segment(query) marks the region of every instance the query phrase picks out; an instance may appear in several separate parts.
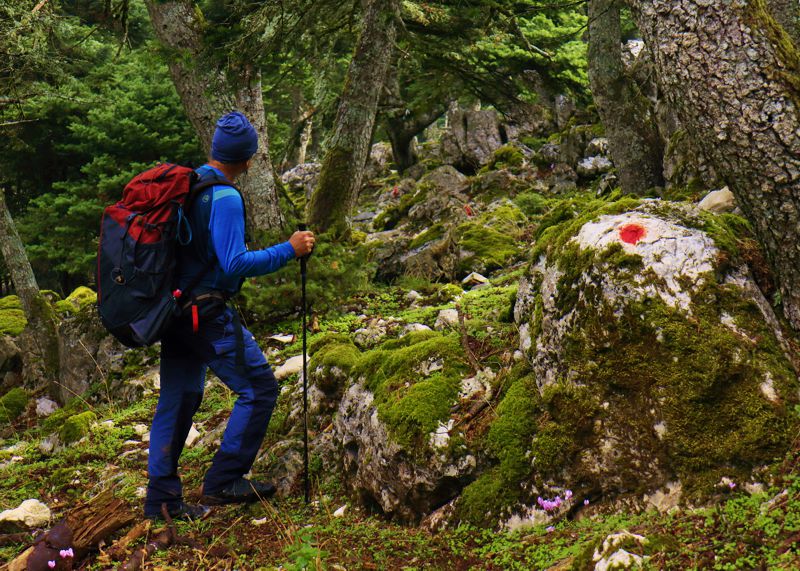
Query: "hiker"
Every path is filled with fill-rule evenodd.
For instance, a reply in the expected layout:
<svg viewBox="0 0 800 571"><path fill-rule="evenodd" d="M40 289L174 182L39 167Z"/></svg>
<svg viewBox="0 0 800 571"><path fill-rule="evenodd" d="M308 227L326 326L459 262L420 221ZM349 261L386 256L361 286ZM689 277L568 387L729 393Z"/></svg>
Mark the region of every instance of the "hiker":
<svg viewBox="0 0 800 571"><path fill-rule="evenodd" d="M163 502L172 518L199 518L209 512L207 505L251 502L271 496L275 490L273 485L245 478L255 459L265 434L278 394L278 386L271 369L252 334L241 326L238 316L225 302L241 288L244 278L272 273L294 258L308 255L314 247L315 236L309 231L295 232L289 240L263 250L248 251L245 245L245 211L241 194L228 183L247 170L258 146L257 133L242 113L234 112L222 116L217 123L208 163L196 170L200 180L219 179L220 184L203 189L192 203L187 214L192 236L190 243L178 248L178 289L195 281L188 299L180 299L183 312L161 338L160 395L151 430L148 467L149 479L144 508L145 517L159 518ZM238 397L230 416L220 446L204 478L200 505L185 504L177 470L179 457L202 398L207 367L211 369Z"/></svg>

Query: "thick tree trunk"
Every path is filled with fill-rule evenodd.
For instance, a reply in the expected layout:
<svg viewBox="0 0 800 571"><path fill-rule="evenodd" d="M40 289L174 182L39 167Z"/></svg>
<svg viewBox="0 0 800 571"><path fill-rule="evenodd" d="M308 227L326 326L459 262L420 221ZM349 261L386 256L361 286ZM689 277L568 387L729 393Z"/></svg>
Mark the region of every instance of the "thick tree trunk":
<svg viewBox="0 0 800 571"><path fill-rule="evenodd" d="M588 9L589 17L589 44L588 49L589 77L593 96L609 142L609 151L617 168L622 189L627 193L642 193L651 188L663 186L663 148L649 102L640 92L637 86L624 72L621 51L620 9L618 0L590 0Z"/></svg>
<svg viewBox="0 0 800 571"><path fill-rule="evenodd" d="M248 117L259 133L259 149L248 174L239 181L244 195L250 227L257 231L280 229L284 222L279 209L277 189L269 156L269 142L265 118L259 73L245 68L240 75L241 86L234 88L226 80L224 70L204 54L202 13L192 0L147 0L146 4L156 36L163 45L170 50L169 65L170 73L187 115L200 138L206 152L210 152L211 143L217 119L225 113L237 108Z"/></svg>
<svg viewBox="0 0 800 571"><path fill-rule="evenodd" d="M380 96L393 55L397 24L399 17L399 0L371 0L366 9L358 44L349 67L335 122L334 132L329 141L323 162L318 185L309 203L308 219L312 227L320 231L332 230L336 234L344 234L349 228L349 218L356 201L369 151Z"/></svg>
<svg viewBox="0 0 800 571"><path fill-rule="evenodd" d="M800 329L800 130L800 59L787 34L770 15L764 0L629 0L635 20L654 57L658 79L666 95L681 116L682 122L718 174L729 186L765 249L779 285L785 314L795 328Z"/></svg>
<svg viewBox="0 0 800 571"><path fill-rule="evenodd" d="M26 355L27 366L37 371L45 380L52 397L62 402L58 385L59 377L59 350L57 322L53 310L47 301L41 294L23 245L6 205L4 190L0 187L0 250L23 307L27 322L27 326L38 349L38 355Z"/></svg>

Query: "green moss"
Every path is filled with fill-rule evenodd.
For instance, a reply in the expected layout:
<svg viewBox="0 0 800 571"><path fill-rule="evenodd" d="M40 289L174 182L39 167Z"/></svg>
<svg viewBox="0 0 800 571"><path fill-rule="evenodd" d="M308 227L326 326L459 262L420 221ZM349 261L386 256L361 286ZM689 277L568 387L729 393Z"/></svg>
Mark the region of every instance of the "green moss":
<svg viewBox="0 0 800 571"><path fill-rule="evenodd" d="M717 284L709 274L705 287L694 296L691 317L655 298L629 304L621 316L605 306L583 311L565 341L565 366L598 398L612 403L606 414L616 415L614 422L641 434L653 429L639 416L630 414L631 409L656 404L667 428L665 439L668 461L684 484L688 497L701 498L713 492L713 487L723 473L745 476L755 466L768 463L787 449L798 427L797 418L789 412L789 406L797 401L798 383L777 342L755 306L734 286ZM771 377L776 391L785 400L772 404L764 398L759 385ZM565 445L559 432L564 422L553 418L552 439L542 451ZM618 476L635 487L641 481L639 467L622 468ZM722 324L722 313L734 316L739 333ZM660 455L663 445L659 445L651 454ZM588 446L590 435L583 435L583 445ZM561 409L575 409L574 404Z"/></svg>
<svg viewBox="0 0 800 571"><path fill-rule="evenodd" d="M18 387L12 389L0 398L0 423L13 421L25 410L28 400L28 393L23 389Z"/></svg>
<svg viewBox="0 0 800 571"><path fill-rule="evenodd" d="M635 273L639 272L644 268L642 257L637 254L627 253L620 243L614 243L609 246L603 251L598 256L600 263Z"/></svg>
<svg viewBox="0 0 800 571"><path fill-rule="evenodd" d="M53 305L57 312L70 314L75 313L96 304L97 300L97 294L89 288L84 286L81 286L76 289L65 299L57 302Z"/></svg>
<svg viewBox="0 0 800 571"><path fill-rule="evenodd" d="M451 408L458 395L461 378L457 375L435 372L428 377L413 384L399 398L390 400L378 408L380 417L391 429L397 441L408 447L423 444L427 435L435 430L440 422L449 417Z"/></svg>
<svg viewBox="0 0 800 571"><path fill-rule="evenodd" d="M713 239L717 247L728 254L735 259L739 258L741 245L744 240L752 239L752 230L750 224L745 218L731 213L715 214L707 212L701 212L702 225L694 224L692 226L698 226Z"/></svg>
<svg viewBox="0 0 800 571"><path fill-rule="evenodd" d="M562 202L542 219L536 232L535 238L536 242L531 255L531 259L535 260L542 256L551 252L550 259L558 258L558 253L564 250L567 242L575 236L583 225L604 215L610 215L622 213L636 208L641 203L638 199L626 196L617 200L609 201L598 199L570 199Z"/></svg>
<svg viewBox="0 0 800 571"><path fill-rule="evenodd" d="M513 368L507 379L510 385L496 411L497 418L492 422L486 438L486 451L497 464L465 488L457 506L459 519L479 525L487 525L496 522L501 513L520 500L521 486L531 472L531 442L537 426L536 419L541 414L541 401L534 377L524 364Z"/></svg>
<svg viewBox="0 0 800 571"><path fill-rule="evenodd" d="M358 363L361 353L348 337L347 342L329 342L316 349L309 363L309 368L312 372L322 368L322 374L317 374L318 384L325 392L333 392L340 388L340 381L344 380L346 376ZM334 369L341 372L333 375Z"/></svg>
<svg viewBox="0 0 800 571"><path fill-rule="evenodd" d="M401 338L388 341L378 348L363 354L353 370L355 376L364 380L365 386L374 393L379 416L395 440L412 448L426 446L428 434L441 422L449 418L450 408L457 397L461 379L469 371L459 339L453 335L445 335L432 331L420 331L411 333ZM420 371L421 366L439 361L442 368L425 377Z"/></svg>
<svg viewBox="0 0 800 571"><path fill-rule="evenodd" d="M22 310L22 305L21 301L19 297L15 295L11 295L0 298L0 310L15 309Z"/></svg>
<svg viewBox="0 0 800 571"><path fill-rule="evenodd" d="M68 444L79 440L88 433L91 426L97 419L96 414L91 410L68 417L59 431L59 437L63 443Z"/></svg>
<svg viewBox="0 0 800 571"><path fill-rule="evenodd" d="M552 207L553 199L547 198L537 192L530 191L519 194L513 199L515 203L525 215L529 217L543 214Z"/></svg>
<svg viewBox="0 0 800 571"><path fill-rule="evenodd" d="M460 225L456 230L458 242L465 256L460 259L458 268L461 273L468 273L473 271L480 265L482 270L487 271L505 267L510 260L518 254L518 242L513 236L476 222L468 222Z"/></svg>
<svg viewBox="0 0 800 571"><path fill-rule="evenodd" d="M540 425L531 445L531 452L537 473L541 475L554 476L564 467L570 464L591 435L594 420L600 408L596 393L586 387L567 383L547 386L542 397L542 408L545 414L540 418Z"/></svg>
<svg viewBox="0 0 800 571"><path fill-rule="evenodd" d="M15 336L21 334L27 324L27 321L24 312L20 309L0 309L0 334Z"/></svg>
<svg viewBox="0 0 800 571"><path fill-rule="evenodd" d="M487 172L492 170L496 170L504 168L508 168L512 170L516 170L524 164L524 157L519 148L511 144L507 144L497 149L493 154L486 166L483 167L480 172Z"/></svg>
<svg viewBox="0 0 800 571"><path fill-rule="evenodd" d="M416 236L409 245L410 250L428 243L432 241L440 239L445 234L445 228L443 224L437 223Z"/></svg>
<svg viewBox="0 0 800 571"><path fill-rule="evenodd" d="M307 347L309 356L312 356L325 346L331 344L340 344L353 343L348 335L339 333L324 333L310 340Z"/></svg>
<svg viewBox="0 0 800 571"><path fill-rule="evenodd" d="M766 0L748 0L744 15L747 22L754 28L765 32L780 66L776 69L771 70L775 75L781 78L796 106L800 106L800 54L792 38L783 27L773 17Z"/></svg>

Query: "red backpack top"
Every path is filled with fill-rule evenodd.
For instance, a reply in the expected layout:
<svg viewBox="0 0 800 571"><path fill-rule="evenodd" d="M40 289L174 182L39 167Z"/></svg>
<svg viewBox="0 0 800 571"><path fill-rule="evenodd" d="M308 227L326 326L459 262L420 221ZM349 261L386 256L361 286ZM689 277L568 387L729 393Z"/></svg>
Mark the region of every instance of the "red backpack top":
<svg viewBox="0 0 800 571"><path fill-rule="evenodd" d="M191 200L199 191L209 186L229 182L216 179L197 183L197 176L191 168L164 163L138 174L124 188L122 200L104 210L99 241L97 271L98 307L102 322L111 333L124 344L131 347L150 345L159 339L172 318L179 313L177 298L181 296L181 291L173 291L175 267L175 250L178 242L185 244L192 240L183 214L189 209ZM186 290L192 289L202 277L201 275Z"/></svg>

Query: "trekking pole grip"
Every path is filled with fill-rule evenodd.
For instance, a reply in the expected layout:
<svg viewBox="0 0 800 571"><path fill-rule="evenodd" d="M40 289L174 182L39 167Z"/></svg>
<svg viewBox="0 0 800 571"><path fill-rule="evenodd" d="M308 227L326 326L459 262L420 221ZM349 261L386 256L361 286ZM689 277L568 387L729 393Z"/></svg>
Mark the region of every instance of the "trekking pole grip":
<svg viewBox="0 0 800 571"><path fill-rule="evenodd" d="M299 258L301 266L301 270L305 275L307 261L311 255L310 251L309 253ZM308 225L304 222L298 222L298 231L308 231Z"/></svg>

